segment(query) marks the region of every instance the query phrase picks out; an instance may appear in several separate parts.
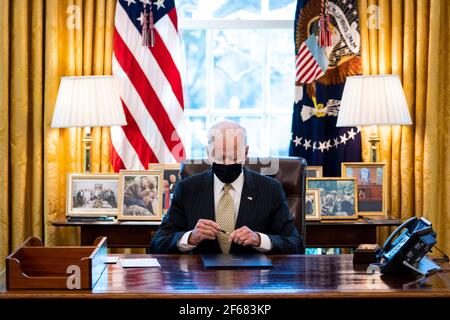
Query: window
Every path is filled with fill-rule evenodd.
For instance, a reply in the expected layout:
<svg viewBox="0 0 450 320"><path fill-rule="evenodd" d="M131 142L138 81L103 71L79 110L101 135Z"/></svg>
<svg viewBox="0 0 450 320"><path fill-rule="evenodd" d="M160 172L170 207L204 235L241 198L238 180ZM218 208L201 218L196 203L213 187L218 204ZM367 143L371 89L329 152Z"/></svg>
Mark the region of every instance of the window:
<svg viewBox="0 0 450 320"><path fill-rule="evenodd" d="M294 53L293 22L296 0L177 0L180 33L184 49L184 64L185 113L188 121L187 130L186 152L189 158L205 157L206 131L209 126L222 119L230 119L241 123L247 130L250 156L287 155L291 136L291 120L294 97Z"/></svg>

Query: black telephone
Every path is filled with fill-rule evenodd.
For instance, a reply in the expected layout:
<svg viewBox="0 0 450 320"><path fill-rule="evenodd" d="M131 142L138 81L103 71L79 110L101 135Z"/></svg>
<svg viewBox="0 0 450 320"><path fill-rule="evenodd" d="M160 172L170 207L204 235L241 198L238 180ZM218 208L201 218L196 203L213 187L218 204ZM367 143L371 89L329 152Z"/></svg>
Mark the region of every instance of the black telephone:
<svg viewBox="0 0 450 320"><path fill-rule="evenodd" d="M441 268L425 255L433 248L436 243L436 233L433 231L431 222L424 218L419 218L413 217L401 224L389 237L386 241L378 257L380 264L380 271L384 274L397 273L414 271L421 274L425 275L434 270L438 270Z"/></svg>

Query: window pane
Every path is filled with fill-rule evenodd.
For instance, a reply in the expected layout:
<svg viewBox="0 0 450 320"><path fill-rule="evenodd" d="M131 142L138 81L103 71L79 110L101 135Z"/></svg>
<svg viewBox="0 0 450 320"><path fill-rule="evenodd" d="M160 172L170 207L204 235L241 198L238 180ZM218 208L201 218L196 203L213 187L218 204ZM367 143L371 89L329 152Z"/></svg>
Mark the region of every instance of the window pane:
<svg viewBox="0 0 450 320"><path fill-rule="evenodd" d="M207 94L206 85L207 72L206 70L207 66L206 55L206 30L183 30L182 36L186 61L186 65L184 69L185 73L184 77L185 81L184 88L185 104L186 108L197 109L206 107L206 92Z"/></svg>
<svg viewBox="0 0 450 320"><path fill-rule="evenodd" d="M281 108L286 109L291 109L294 101L294 87L295 81L294 76L295 72L294 43L291 30L273 30L269 32L269 53L270 75L270 98L269 103L271 108L277 109Z"/></svg>
<svg viewBox="0 0 450 320"><path fill-rule="evenodd" d="M244 1L240 0L214 1L206 0L210 3L215 2L219 4L213 11L213 17L222 19L226 18L233 19L254 18L260 15L261 11L261 5L260 0L248 0Z"/></svg>
<svg viewBox="0 0 450 320"><path fill-rule="evenodd" d="M176 0L175 4L176 4L178 18L182 19L193 18L196 16L197 8L199 0Z"/></svg>
<svg viewBox="0 0 450 320"><path fill-rule="evenodd" d="M261 0L245 0L247 1L238 0L177 0L177 11L180 18L207 19L215 18L226 19L232 19L255 18L259 17L261 13Z"/></svg>
<svg viewBox="0 0 450 320"><path fill-rule="evenodd" d="M262 108L262 77L263 55L262 39L263 35L261 31L249 30L213 30L214 82L214 107L222 109L239 109Z"/></svg>
<svg viewBox="0 0 450 320"><path fill-rule="evenodd" d="M274 19L290 19L288 20L294 19L296 6L296 0L269 0L269 17L267 18Z"/></svg>
<svg viewBox="0 0 450 320"><path fill-rule="evenodd" d="M260 137L263 130L263 121L261 117L240 116L236 115L238 116L216 117L214 119L214 123L223 120L230 120L235 121L242 125L246 129L247 133L247 143L249 146L249 156L258 156L264 154L263 149L262 140Z"/></svg>
<svg viewBox="0 0 450 320"><path fill-rule="evenodd" d="M186 126L187 131L185 136L187 137L185 148L186 152L187 158L206 158L206 153L205 148L207 137L207 122L206 117L198 116L193 116L186 119L188 120Z"/></svg>
<svg viewBox="0 0 450 320"><path fill-rule="evenodd" d="M271 116L268 121L268 125L267 132L269 132L270 148L270 156L288 156L289 152L289 143L291 135L291 115L283 115L281 116Z"/></svg>

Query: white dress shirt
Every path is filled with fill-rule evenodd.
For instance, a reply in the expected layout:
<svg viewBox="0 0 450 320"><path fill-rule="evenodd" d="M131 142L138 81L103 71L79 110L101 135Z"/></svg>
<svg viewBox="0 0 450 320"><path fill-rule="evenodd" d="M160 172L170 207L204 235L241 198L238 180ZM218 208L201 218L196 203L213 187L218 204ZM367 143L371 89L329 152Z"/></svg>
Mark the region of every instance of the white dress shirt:
<svg viewBox="0 0 450 320"><path fill-rule="evenodd" d="M235 215L235 221L236 223L239 210L240 203L244 181L244 174L243 171L235 181L231 183L232 188L230 189L229 193L233 199L234 203ZM225 184L219 179L214 174L214 200L215 210L217 210L217 206L220 199L224 192L223 188ZM272 250L272 244L270 238L266 234L258 232L261 240L260 246L254 248L261 252L266 252ZM186 252L192 250L196 247L188 244L188 240L192 230L185 233L179 240L177 245L181 252Z"/></svg>

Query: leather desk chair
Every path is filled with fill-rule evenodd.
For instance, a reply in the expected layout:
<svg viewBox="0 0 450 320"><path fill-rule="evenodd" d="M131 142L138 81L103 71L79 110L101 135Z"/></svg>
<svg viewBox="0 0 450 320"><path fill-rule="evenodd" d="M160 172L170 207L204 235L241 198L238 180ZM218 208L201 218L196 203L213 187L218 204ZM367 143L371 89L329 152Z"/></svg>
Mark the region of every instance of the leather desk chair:
<svg viewBox="0 0 450 320"><path fill-rule="evenodd" d="M302 248L301 253L304 253L306 241L305 206L305 193L306 187L305 182L307 162L303 158L297 157L281 157L279 158L249 158L246 163L245 167L262 174L276 179L281 183L286 195L289 209L294 216L294 221L302 240ZM180 173L182 178L206 171L210 168L209 163L202 159L189 159L182 163Z"/></svg>

